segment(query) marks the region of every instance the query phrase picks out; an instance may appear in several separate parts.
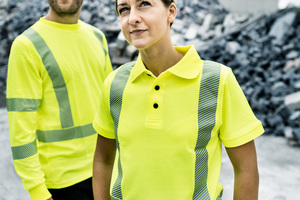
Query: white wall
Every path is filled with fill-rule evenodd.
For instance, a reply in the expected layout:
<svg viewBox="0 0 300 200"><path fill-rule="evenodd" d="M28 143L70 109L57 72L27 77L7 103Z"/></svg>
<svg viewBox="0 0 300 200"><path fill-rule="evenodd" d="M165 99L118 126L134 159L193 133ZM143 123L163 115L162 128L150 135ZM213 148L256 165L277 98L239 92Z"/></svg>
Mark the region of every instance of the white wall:
<svg viewBox="0 0 300 200"><path fill-rule="evenodd" d="M224 7L229 10L236 13L270 13L275 12L278 8L278 0L219 0L220 3L223 4ZM300 0L296 0L298 1Z"/></svg>

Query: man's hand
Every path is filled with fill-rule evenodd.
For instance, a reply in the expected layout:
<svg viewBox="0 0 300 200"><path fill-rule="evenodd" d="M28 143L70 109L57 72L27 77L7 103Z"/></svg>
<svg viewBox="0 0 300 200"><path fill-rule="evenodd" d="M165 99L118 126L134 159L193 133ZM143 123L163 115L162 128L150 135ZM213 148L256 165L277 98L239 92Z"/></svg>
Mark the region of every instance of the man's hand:
<svg viewBox="0 0 300 200"><path fill-rule="evenodd" d="M51 198L47 199L49 200L53 200L52 196Z"/></svg>

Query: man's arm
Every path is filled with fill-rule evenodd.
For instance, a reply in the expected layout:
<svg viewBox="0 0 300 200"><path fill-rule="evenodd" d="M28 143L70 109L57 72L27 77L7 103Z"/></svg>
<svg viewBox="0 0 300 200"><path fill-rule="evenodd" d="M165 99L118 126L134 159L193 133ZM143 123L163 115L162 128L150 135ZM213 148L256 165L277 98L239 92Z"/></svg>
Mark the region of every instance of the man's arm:
<svg viewBox="0 0 300 200"><path fill-rule="evenodd" d="M98 137L96 149L94 158L93 173L93 188L94 196L95 200L106 200L110 199L110 185L113 167L115 158L116 150L116 141L113 139L108 139L98 135Z"/></svg>
<svg viewBox="0 0 300 200"><path fill-rule="evenodd" d="M15 169L22 180L24 188L29 191L30 196L32 200L44 200L49 199L51 195L48 190L45 181L45 175L40 163L36 140L36 129L38 126L38 119L37 111L42 100L43 96L43 82L40 69L42 62L32 43L23 35L21 35L13 42L10 53L8 65L7 84L7 107L9 123L9 130L11 147Z"/></svg>
<svg viewBox="0 0 300 200"><path fill-rule="evenodd" d="M240 146L232 148L226 148L227 153L230 159L234 169L235 180L234 183L234 200L257 200L258 198L259 175L258 172L256 152L254 141L252 141Z"/></svg>

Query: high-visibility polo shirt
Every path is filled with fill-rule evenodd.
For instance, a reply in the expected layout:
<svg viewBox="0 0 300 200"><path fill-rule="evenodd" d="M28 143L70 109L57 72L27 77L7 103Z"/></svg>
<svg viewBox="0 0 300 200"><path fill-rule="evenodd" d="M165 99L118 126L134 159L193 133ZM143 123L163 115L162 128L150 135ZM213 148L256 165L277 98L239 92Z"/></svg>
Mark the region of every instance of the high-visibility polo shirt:
<svg viewBox="0 0 300 200"><path fill-rule="evenodd" d="M246 143L261 135L264 131L260 121L255 117L243 93L230 68L215 62L201 60L193 46L187 47L176 47L177 51L184 54L183 58L175 65L156 77L150 71L146 69L140 56L136 63L125 64L109 75L104 84L100 107L93 124L96 131L104 137L116 140L118 150L116 170L117 175L113 178L111 196L115 200L174 200L203 199L220 199L222 194L222 186L219 182L219 176L221 167L222 143L227 147L235 147Z"/></svg>
<svg viewBox="0 0 300 200"><path fill-rule="evenodd" d="M50 194L46 188L61 188L69 186L84 180L92 176L92 164L97 134L93 128L92 123L99 105L99 100L104 80L112 70L107 44L104 34L99 30L81 21L76 24L60 24L42 18L14 40L12 47L9 60L7 86L7 103L10 137L15 168L22 180L25 188L30 194L33 199L42 199Z"/></svg>

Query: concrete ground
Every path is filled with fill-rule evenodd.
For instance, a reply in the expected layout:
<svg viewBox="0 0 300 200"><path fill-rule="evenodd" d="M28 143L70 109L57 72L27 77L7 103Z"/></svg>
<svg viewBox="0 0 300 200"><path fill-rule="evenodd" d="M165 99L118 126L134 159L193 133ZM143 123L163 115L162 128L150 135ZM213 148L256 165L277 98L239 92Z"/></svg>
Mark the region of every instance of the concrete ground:
<svg viewBox="0 0 300 200"><path fill-rule="evenodd" d="M292 147L288 146L285 138L270 136L262 136L255 140L257 150L260 175L260 185L259 200L296 200L300 198L300 148ZM9 140L8 126L7 113L5 108L0 108L0 187L0 200L30 200L28 192L24 190L20 179L17 175L14 169L10 147ZM225 150L224 152L222 162L222 167L220 181L224 186L223 200L231 200L233 191L233 172L231 164L227 156Z"/></svg>
<svg viewBox="0 0 300 200"><path fill-rule="evenodd" d="M300 147L292 147L288 145L286 139L281 137L267 136L261 136L255 140L260 178L259 196L259 200L296 200L300 199ZM224 187L223 200L229 200L233 199L233 169L225 150L223 152L222 166L220 180Z"/></svg>

